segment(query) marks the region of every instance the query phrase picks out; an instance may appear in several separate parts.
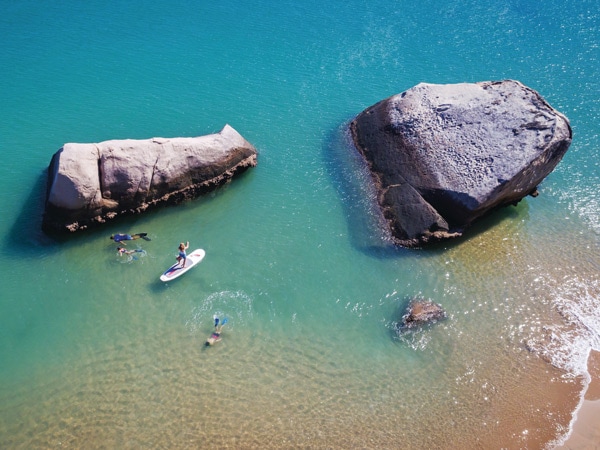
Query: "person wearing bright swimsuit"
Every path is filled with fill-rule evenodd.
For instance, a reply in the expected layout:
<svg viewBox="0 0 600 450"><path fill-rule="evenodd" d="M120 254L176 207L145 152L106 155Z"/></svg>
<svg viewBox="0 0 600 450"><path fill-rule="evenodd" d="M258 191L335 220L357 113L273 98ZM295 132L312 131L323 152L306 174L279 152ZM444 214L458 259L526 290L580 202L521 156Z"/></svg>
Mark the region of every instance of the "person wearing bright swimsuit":
<svg viewBox="0 0 600 450"><path fill-rule="evenodd" d="M213 317L215 321L215 326L214 324L215 330L207 340L206 339L205 346L211 346L220 341L221 339L220 335L223 327L227 322L227 318L224 318L221 324L219 326L219 319L215 314Z"/></svg>
<svg viewBox="0 0 600 450"><path fill-rule="evenodd" d="M117 249L119 256L128 255L129 255L135 252L135 250L128 250L124 247L119 246Z"/></svg>
<svg viewBox="0 0 600 450"><path fill-rule="evenodd" d="M119 256L128 255L130 255L134 253L142 253L145 251L141 249L128 250L124 247L119 246L117 249Z"/></svg>
<svg viewBox="0 0 600 450"><path fill-rule="evenodd" d="M177 257L177 260L182 263L182 268L185 267L186 260L187 256L185 250L189 248L189 241L184 245L183 241L178 247L179 253Z"/></svg>

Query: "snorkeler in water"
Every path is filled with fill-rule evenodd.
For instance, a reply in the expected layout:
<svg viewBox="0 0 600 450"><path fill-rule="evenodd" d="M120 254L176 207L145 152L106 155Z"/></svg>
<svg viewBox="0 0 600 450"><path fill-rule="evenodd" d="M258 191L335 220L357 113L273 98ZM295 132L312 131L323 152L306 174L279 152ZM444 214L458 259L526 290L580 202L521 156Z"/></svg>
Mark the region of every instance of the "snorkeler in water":
<svg viewBox="0 0 600 450"><path fill-rule="evenodd" d="M124 247L120 247L120 245L117 249L119 256L128 255L130 255L134 253L142 253L145 251L141 249L128 250Z"/></svg>
<svg viewBox="0 0 600 450"><path fill-rule="evenodd" d="M123 245L127 245L122 241L131 240L135 240L139 238L141 238L145 240L150 241L151 239L147 237L147 233L138 233L133 235L127 234L119 234L111 235L110 238L116 242L122 242Z"/></svg>
<svg viewBox="0 0 600 450"><path fill-rule="evenodd" d="M214 325L215 329L209 338L205 341L205 346L211 346L213 345L221 340L221 334L223 326L228 322L228 318L224 318L222 322L219 324L220 320L217 315L213 316L215 322Z"/></svg>

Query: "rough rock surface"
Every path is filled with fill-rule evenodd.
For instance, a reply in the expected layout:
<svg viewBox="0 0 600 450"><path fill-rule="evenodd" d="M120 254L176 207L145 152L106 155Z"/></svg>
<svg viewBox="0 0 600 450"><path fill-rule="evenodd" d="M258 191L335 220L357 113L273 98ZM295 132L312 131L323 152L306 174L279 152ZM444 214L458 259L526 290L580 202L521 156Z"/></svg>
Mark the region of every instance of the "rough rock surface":
<svg viewBox="0 0 600 450"><path fill-rule="evenodd" d="M413 298L410 302L405 313L402 317L398 325L398 331L401 332L430 323L434 323L443 319L446 318L446 313L440 305L433 302L433 301L420 298Z"/></svg>
<svg viewBox="0 0 600 450"><path fill-rule="evenodd" d="M257 165L257 150L230 126L226 125L219 133L192 138L154 138L146 140L112 140L99 143L68 143L55 153L48 168L48 185L43 225L45 229L63 231L74 231L102 223L119 215L140 213L158 204L177 203L185 199L195 197L225 183L238 173Z"/></svg>
<svg viewBox="0 0 600 450"><path fill-rule="evenodd" d="M351 122L350 128L355 145L368 162L379 193L379 202L397 244L412 247L459 236L476 220L494 208L515 204L528 195L537 195L537 186L559 163L571 143L572 132L567 118L553 108L535 91L516 81L506 81L438 85L422 83L402 93L384 100L366 109Z"/></svg>

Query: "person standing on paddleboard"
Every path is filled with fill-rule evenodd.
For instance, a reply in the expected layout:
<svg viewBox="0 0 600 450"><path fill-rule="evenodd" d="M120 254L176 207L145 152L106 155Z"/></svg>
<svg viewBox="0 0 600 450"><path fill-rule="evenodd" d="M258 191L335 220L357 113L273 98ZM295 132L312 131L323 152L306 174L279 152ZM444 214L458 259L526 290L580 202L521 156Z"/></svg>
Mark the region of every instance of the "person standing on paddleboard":
<svg viewBox="0 0 600 450"><path fill-rule="evenodd" d="M179 249L179 253L177 257L177 260L182 263L182 268L185 267L186 258L187 258L186 252L185 250L189 248L189 241L184 245L183 241L179 246L178 249Z"/></svg>

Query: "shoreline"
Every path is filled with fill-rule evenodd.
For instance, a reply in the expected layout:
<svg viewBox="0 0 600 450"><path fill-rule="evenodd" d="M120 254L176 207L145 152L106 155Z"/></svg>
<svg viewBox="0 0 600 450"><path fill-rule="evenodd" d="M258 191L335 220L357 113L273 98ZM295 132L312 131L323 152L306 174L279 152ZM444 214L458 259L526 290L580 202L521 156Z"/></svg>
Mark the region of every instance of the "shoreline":
<svg viewBox="0 0 600 450"><path fill-rule="evenodd" d="M580 450L600 447L600 352L591 349L588 359L588 372L590 376L590 381L585 394L579 406L573 414L573 420L571 424L571 430L569 435L563 443L554 447L556 449Z"/></svg>
<svg viewBox="0 0 600 450"><path fill-rule="evenodd" d="M574 414L574 421L570 435L562 444L552 447L555 449L581 450L600 447L600 400L584 400Z"/></svg>

